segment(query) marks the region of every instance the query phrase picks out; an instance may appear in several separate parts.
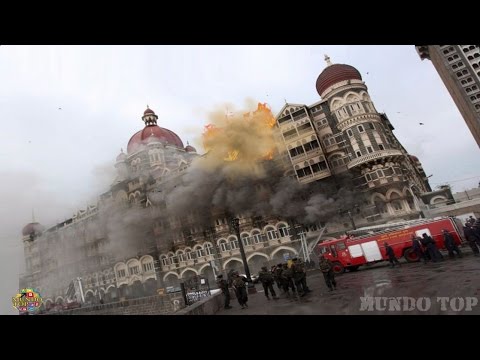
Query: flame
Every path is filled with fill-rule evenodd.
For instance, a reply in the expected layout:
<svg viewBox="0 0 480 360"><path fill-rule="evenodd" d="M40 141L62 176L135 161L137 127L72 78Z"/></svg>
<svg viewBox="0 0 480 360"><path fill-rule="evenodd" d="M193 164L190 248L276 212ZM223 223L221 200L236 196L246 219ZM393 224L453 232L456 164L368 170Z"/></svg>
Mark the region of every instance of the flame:
<svg viewBox="0 0 480 360"><path fill-rule="evenodd" d="M266 103L261 103L259 102L255 111L243 113L243 120L247 122L264 121L269 128L273 128L276 124L276 120L271 110L270 106ZM222 132L222 127L218 127L213 124L209 124L204 127L203 140L204 148L208 153L211 149L210 144L214 143L214 139ZM238 149L233 148L229 150L223 160L226 161L234 161L239 158L240 152ZM273 160L274 150L272 147L261 159L268 160ZM225 115L225 119L224 126L229 126L229 123L235 120L230 120L229 117L233 117L236 115L227 111Z"/></svg>

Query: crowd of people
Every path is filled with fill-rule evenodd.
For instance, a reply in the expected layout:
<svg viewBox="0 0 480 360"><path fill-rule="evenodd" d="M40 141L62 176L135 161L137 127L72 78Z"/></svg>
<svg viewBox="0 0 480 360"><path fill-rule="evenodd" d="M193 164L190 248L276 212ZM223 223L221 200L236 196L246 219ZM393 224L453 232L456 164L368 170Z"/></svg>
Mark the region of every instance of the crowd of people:
<svg viewBox="0 0 480 360"><path fill-rule="evenodd" d="M267 299L279 299L274 287L275 283L279 291L288 298L295 297L303 297L311 291L307 285L307 270L316 268L315 263L310 260L304 262L297 257L287 262L275 265L269 270L266 266L262 267L258 278L263 287ZM230 309L230 289L232 289L242 309L248 308L247 278L240 275L238 271L230 270L226 281L221 274L217 276L217 284L224 296L224 309ZM429 234L423 232L422 237L412 234L412 249L424 263L444 261L444 257L439 250L435 241ZM466 241L473 251L474 256L480 256L480 220L470 216L463 228ZM336 282L332 262L320 254L319 261L319 268L323 275L326 284L330 291L336 290ZM443 228L442 233L446 250L450 258L463 257L462 253L449 230ZM401 266L391 246L386 241L384 244L390 267Z"/></svg>
<svg viewBox="0 0 480 360"><path fill-rule="evenodd" d="M307 285L307 269L315 268L314 261L303 262L302 259L295 258L285 263L280 263L274 266L269 270L265 265L261 268L258 279L264 290L264 294L267 300L278 299L274 286L276 284L279 291L288 298L295 297L303 297L311 291ZM232 289L242 309L248 308L248 295L247 286L248 280L245 276L241 276L238 271L230 270L227 280L223 279L223 274L217 275L217 285L224 295L224 309L231 309L230 302L231 298L230 293L230 289Z"/></svg>

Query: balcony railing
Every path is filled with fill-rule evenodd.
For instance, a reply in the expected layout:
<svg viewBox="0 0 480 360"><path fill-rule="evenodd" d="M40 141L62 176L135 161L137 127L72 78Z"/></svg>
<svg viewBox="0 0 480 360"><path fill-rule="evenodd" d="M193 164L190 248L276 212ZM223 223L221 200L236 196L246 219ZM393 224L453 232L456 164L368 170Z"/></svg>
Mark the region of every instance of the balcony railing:
<svg viewBox="0 0 480 360"><path fill-rule="evenodd" d="M347 165L348 169L350 169L361 164L378 159L385 157L396 156L401 156L403 155L401 151L397 150L383 150L381 151L377 151L373 153L359 157L350 161Z"/></svg>

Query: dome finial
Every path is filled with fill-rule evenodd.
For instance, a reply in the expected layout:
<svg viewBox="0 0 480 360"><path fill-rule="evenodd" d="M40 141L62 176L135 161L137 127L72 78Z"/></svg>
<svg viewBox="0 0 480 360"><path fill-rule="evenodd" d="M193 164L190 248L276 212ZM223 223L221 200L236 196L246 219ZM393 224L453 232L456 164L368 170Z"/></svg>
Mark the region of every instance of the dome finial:
<svg viewBox="0 0 480 360"><path fill-rule="evenodd" d="M123 148L121 148L121 153L125 153L123 151Z"/></svg>
<svg viewBox="0 0 480 360"><path fill-rule="evenodd" d="M35 223L35 219L34 208L32 208L32 223Z"/></svg>
<svg viewBox="0 0 480 360"><path fill-rule="evenodd" d="M323 55L325 56L324 58L327 64L327 66L331 66L332 64L332 63L329 56L327 54Z"/></svg>

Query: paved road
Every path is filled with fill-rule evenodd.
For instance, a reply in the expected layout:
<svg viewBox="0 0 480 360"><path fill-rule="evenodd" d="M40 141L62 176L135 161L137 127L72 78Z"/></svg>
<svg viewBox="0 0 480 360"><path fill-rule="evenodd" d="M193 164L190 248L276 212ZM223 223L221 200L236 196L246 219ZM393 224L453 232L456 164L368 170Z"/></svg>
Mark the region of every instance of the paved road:
<svg viewBox="0 0 480 360"><path fill-rule="evenodd" d="M363 267L358 271L337 276L337 290L330 293L319 270L308 272L307 282L312 292L303 298L288 299L283 294L279 300L266 300L261 284L256 285L257 293L249 295L248 309L241 309L235 298L231 301L232 309L219 311L218 315L274 315L351 314L363 315L376 314L480 314L480 257L474 257L469 250L464 248L465 256L461 259L448 259L439 263L407 263L401 259L401 267L390 268L387 263L379 263L370 267Z"/></svg>

